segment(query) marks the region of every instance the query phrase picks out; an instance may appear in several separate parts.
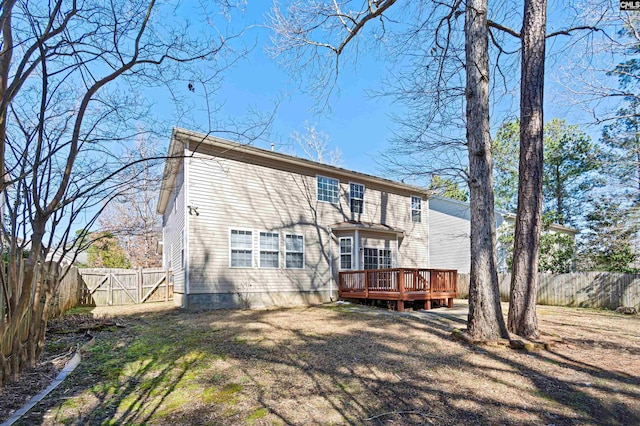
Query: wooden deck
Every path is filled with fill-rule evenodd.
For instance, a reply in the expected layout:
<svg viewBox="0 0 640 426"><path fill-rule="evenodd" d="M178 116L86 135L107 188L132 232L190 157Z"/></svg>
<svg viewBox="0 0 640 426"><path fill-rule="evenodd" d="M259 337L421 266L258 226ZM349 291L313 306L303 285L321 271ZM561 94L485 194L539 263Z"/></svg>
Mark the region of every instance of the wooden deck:
<svg viewBox="0 0 640 426"><path fill-rule="evenodd" d="M387 269L345 271L339 272L339 297L347 299L363 299L396 301L398 311L403 311L405 302L409 301L418 302L424 302L424 309L431 309L432 301L435 300L452 308L453 300L457 295L457 270L449 270L408 268L391 268Z"/></svg>

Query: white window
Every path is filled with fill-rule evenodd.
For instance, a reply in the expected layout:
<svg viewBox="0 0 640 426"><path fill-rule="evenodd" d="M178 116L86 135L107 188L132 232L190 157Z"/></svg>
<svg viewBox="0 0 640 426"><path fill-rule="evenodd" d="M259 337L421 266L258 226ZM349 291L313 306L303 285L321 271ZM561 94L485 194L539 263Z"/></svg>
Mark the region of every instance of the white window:
<svg viewBox="0 0 640 426"><path fill-rule="evenodd" d="M340 256L340 269L344 270L348 270L352 269L352 251L353 253L352 244L352 237L345 237L343 238L339 238Z"/></svg>
<svg viewBox="0 0 640 426"><path fill-rule="evenodd" d="M339 180L322 176L317 176L317 197L318 201L324 201L336 204L339 202Z"/></svg>
<svg viewBox="0 0 640 426"><path fill-rule="evenodd" d="M260 261L259 263L261 268L279 268L279 248L280 244L279 239L279 234L272 232L260 232Z"/></svg>
<svg viewBox="0 0 640 426"><path fill-rule="evenodd" d="M364 199L364 195L365 189L364 185L355 183L350 183L350 193L349 191L350 208L352 213L361 214L363 213Z"/></svg>
<svg viewBox="0 0 640 426"><path fill-rule="evenodd" d="M411 214L412 222L416 223L420 223L421 221L422 201L421 197L413 196L411 196Z"/></svg>
<svg viewBox="0 0 640 426"><path fill-rule="evenodd" d="M230 267L252 267L252 231L248 230L233 230L232 228L230 236Z"/></svg>
<svg viewBox="0 0 640 426"><path fill-rule="evenodd" d="M377 249L368 248L364 248L363 251L364 269L368 270L373 269L378 269L378 256Z"/></svg>
<svg viewBox="0 0 640 426"><path fill-rule="evenodd" d="M363 252L364 258L364 269L383 269L392 268L392 249L386 249L364 248Z"/></svg>
<svg viewBox="0 0 640 426"><path fill-rule="evenodd" d="M377 252L379 252L379 267L383 269L386 268L392 268L392 251L389 249L381 249Z"/></svg>
<svg viewBox="0 0 640 426"><path fill-rule="evenodd" d="M300 269L304 268L304 237L301 235L296 235L287 234L285 237L285 267L289 269Z"/></svg>

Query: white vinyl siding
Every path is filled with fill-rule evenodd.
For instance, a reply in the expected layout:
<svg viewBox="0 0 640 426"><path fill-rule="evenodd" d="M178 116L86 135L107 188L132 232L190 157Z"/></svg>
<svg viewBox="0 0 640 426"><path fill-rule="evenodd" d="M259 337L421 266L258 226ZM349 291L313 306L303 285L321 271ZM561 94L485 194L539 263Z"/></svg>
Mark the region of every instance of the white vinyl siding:
<svg viewBox="0 0 640 426"><path fill-rule="evenodd" d="M365 189L364 185L355 183L350 183L349 199L350 203L350 209L352 213L357 214L362 214L364 209L364 197Z"/></svg>
<svg viewBox="0 0 640 426"><path fill-rule="evenodd" d="M317 201L325 201L330 203L335 204L339 203L339 180L322 176L317 176Z"/></svg>
<svg viewBox="0 0 640 426"><path fill-rule="evenodd" d="M290 295L302 292L328 292L332 283L330 277L333 270L333 289L335 293L340 267L340 254L338 238L354 234L339 234L334 230L332 240L329 228L334 224L345 221L350 211L348 196L340 196L338 204L317 201L317 173L295 165L256 164L248 162L251 158L228 159L209 155L210 148L201 143L193 158L189 158L189 204L198 207L198 215L189 216L189 243L187 256L189 271L189 294L234 294L248 287L253 292ZM390 188L376 186L366 181L366 205L363 214L357 218L362 222L381 223L406 231L400 245L401 267L427 267L428 260L426 219L420 224L412 224L407 201L412 194L408 192L396 193ZM252 267L230 268L229 229L253 230ZM281 238L280 249L281 259L280 268L259 268L259 235L260 231L278 232ZM304 236L303 268L288 268L286 262L286 235ZM370 235L377 238L390 239L383 247L370 243L362 246L394 249L394 257L397 244L395 236ZM358 182L357 178L346 178L339 183L339 194L349 194L349 181ZM355 268L355 248L352 241L350 268ZM174 250L175 265L179 263L178 243L179 231ZM371 234L361 231L360 239ZM223 155L234 155L233 151L224 151ZM328 262L333 257L333 266Z"/></svg>
<svg viewBox="0 0 640 426"><path fill-rule="evenodd" d="M278 233L268 232L260 232L259 237L260 251L259 256L260 254L259 264L261 268L279 268L279 250L280 242Z"/></svg>
<svg viewBox="0 0 640 426"><path fill-rule="evenodd" d="M180 248L183 247L183 235L185 224L185 208L184 210L186 191L185 182L184 163L181 162L166 208L163 214L163 225L165 229L163 244L166 249L165 266L173 272L172 277L175 292L181 294L185 292L185 272L181 258L181 252Z"/></svg>
<svg viewBox="0 0 640 426"><path fill-rule="evenodd" d="M232 229L230 232L230 267L235 268L252 267L252 243L253 235L251 230L244 230Z"/></svg>
<svg viewBox="0 0 640 426"><path fill-rule="evenodd" d="M339 239L340 257L340 270L348 270L352 269L353 261L353 241L351 237L344 237Z"/></svg>
<svg viewBox="0 0 640 426"><path fill-rule="evenodd" d="M300 269L304 268L304 236L300 235L287 234L285 237L285 267L288 269Z"/></svg>
<svg viewBox="0 0 640 426"><path fill-rule="evenodd" d="M420 197L415 196L411 196L411 214L412 222L417 223L421 223L422 221L422 198Z"/></svg>

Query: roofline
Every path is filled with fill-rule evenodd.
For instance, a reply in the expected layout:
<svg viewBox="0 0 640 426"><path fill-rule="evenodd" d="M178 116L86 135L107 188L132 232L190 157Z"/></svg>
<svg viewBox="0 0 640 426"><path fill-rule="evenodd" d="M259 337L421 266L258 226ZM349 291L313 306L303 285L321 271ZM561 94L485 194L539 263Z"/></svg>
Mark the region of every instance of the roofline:
<svg viewBox="0 0 640 426"><path fill-rule="evenodd" d="M338 224L334 224L329 227L333 233L335 231L339 232L344 231L352 231L356 230L369 232L374 233L381 233L392 234L404 237L406 231L392 228L387 229L377 228L370 228L362 225L354 224L343 224L345 225Z"/></svg>
<svg viewBox="0 0 640 426"><path fill-rule="evenodd" d="M448 202L462 206L470 207L470 202L466 201L462 201L437 195L434 195L430 198L433 199ZM505 210L500 209L494 207L494 214L499 214L503 216L507 216L513 214Z"/></svg>
<svg viewBox="0 0 640 426"><path fill-rule="evenodd" d="M578 229L568 227L558 224L553 223L549 225L549 229L566 232L566 233L577 234L580 232ZM461 206L470 207L470 204L471 203L435 195L430 198L433 199L448 202ZM494 209L494 214L498 214L502 216L506 219L515 219L517 214L510 212L500 209Z"/></svg>
<svg viewBox="0 0 640 426"><path fill-rule="evenodd" d="M418 187L371 175L313 161L285 154L231 141L214 136L192 131L185 129L174 127L169 149L169 157L166 162L158 205L158 213L163 214L170 195L177 171L177 166L170 167L170 162L176 159L176 146L179 139L185 147L189 142L222 148L235 153L239 153L292 165L305 168L317 174L329 173L358 183L368 183L392 189L399 190L429 197L433 194L432 190Z"/></svg>
<svg viewBox="0 0 640 426"><path fill-rule="evenodd" d="M548 226L549 229L569 233L576 235L577 234L581 232L577 229L554 223L553 223ZM512 213L508 213L503 215L505 216L503 217L510 219L516 219L516 214Z"/></svg>
<svg viewBox="0 0 640 426"><path fill-rule="evenodd" d="M181 147L184 152L184 144L181 145L177 140L176 135L176 128L174 128L172 132L169 148L163 172L163 177L159 197L158 199L157 212L162 215L165 211L174 185L178 170L179 170L180 161L183 157L178 155Z"/></svg>

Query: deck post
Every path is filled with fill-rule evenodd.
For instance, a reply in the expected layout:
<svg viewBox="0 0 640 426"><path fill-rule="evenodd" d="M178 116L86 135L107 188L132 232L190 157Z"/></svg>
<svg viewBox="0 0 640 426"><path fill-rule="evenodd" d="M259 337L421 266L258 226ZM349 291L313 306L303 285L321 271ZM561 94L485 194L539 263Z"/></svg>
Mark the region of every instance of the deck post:
<svg viewBox="0 0 640 426"><path fill-rule="evenodd" d="M366 297L368 300L369 292L368 286L369 288L368 281L368 274L366 270L363 273L364 277L365 293L365 299Z"/></svg>
<svg viewBox="0 0 640 426"><path fill-rule="evenodd" d="M447 299L448 303L448 308L453 308L453 303L454 299L453 298L449 298Z"/></svg>
<svg viewBox="0 0 640 426"><path fill-rule="evenodd" d="M397 304L397 308L398 312L403 312L404 310L404 274L405 270L401 267L398 271L398 278L399 298Z"/></svg>

